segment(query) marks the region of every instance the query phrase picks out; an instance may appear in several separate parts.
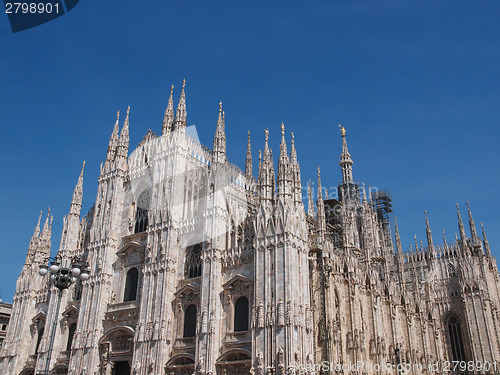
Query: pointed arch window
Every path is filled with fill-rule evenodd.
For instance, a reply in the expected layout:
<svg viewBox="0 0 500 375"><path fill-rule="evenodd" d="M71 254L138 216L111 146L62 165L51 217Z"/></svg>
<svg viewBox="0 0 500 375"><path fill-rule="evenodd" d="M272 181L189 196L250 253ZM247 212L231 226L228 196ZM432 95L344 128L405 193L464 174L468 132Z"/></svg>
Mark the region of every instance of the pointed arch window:
<svg viewBox="0 0 500 375"><path fill-rule="evenodd" d="M448 325L447 325L449 336L451 348L452 357L453 361L466 361L465 352L463 342L463 338L459 321L454 315L448 321Z"/></svg>
<svg viewBox="0 0 500 375"><path fill-rule="evenodd" d="M70 351L72 346L74 336L76 329L76 323L74 323L69 327L68 334L68 338L66 347L66 351Z"/></svg>
<svg viewBox="0 0 500 375"><path fill-rule="evenodd" d="M197 309L195 305L191 304L186 308L184 318L184 324L183 337L186 338L194 337L196 334L196 327Z"/></svg>
<svg viewBox="0 0 500 375"><path fill-rule="evenodd" d="M249 302L247 297L243 296L238 298L235 304L234 313L234 332L248 331L249 327Z"/></svg>
<svg viewBox="0 0 500 375"><path fill-rule="evenodd" d="M148 211L150 203L150 195L148 190L144 190L139 196L137 204L136 218L135 225L135 229L134 233L138 233L142 232L146 230L148 225Z"/></svg>
<svg viewBox="0 0 500 375"><path fill-rule="evenodd" d="M138 275L139 277L138 269L134 267L132 267L127 273L124 294L124 302L133 301L137 300Z"/></svg>
<svg viewBox="0 0 500 375"><path fill-rule="evenodd" d="M192 278L201 276L202 272L201 251L201 247L200 243L195 245L187 248L186 250L185 273L185 278Z"/></svg>

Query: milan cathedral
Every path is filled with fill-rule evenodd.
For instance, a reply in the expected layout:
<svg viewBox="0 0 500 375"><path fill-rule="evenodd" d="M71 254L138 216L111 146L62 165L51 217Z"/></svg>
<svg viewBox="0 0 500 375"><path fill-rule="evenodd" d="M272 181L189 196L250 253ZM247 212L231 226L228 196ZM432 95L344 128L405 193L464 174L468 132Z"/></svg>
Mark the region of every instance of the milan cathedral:
<svg viewBox="0 0 500 375"><path fill-rule="evenodd" d="M74 191L69 211L64 219L58 259L66 263L77 257L89 265L89 279L75 281L60 297L49 277L38 276L39 267L50 256L52 219L49 211L44 223L40 214L17 285L8 332L0 352L0 374L13 375L55 374L90 375L166 374L170 375L293 374L401 374L398 364L419 365L404 374L443 374L453 370L453 363L475 365L461 370L465 373L499 373L500 359L500 281L498 269L483 228L480 236L467 202L469 232L468 236L457 204L458 232L453 241L436 244L425 212L426 244L416 241L414 248L403 252L397 222L391 222L392 203L389 193L370 190L355 182L345 129L341 127L340 169L342 177L336 198L329 198L322 186L319 167L316 198L309 182L304 207L301 174L293 134L288 142L283 123L276 170L268 140L270 131L265 130L265 143L258 157L258 169L254 175L249 132L245 171L228 162L226 155L225 115L221 102L211 151L187 134L185 84L175 112L172 89L159 136L150 131L129 155L129 110L120 131L118 114L98 180L97 197L88 214L82 218L83 166Z"/></svg>

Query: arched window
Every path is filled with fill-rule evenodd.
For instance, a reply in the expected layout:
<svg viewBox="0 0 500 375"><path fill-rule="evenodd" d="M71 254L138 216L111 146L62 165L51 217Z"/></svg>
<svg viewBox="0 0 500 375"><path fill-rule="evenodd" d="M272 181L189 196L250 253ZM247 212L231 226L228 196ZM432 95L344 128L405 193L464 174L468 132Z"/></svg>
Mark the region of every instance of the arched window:
<svg viewBox="0 0 500 375"><path fill-rule="evenodd" d="M456 317L452 316L448 322L448 330L451 347L452 357L453 361L466 361L465 353L460 325L460 324Z"/></svg>
<svg viewBox="0 0 500 375"><path fill-rule="evenodd" d="M124 302L131 301L135 301L137 297L138 276L138 272L137 268L133 267L127 273L124 294Z"/></svg>
<svg viewBox="0 0 500 375"><path fill-rule="evenodd" d="M185 311L184 322L184 326L183 337L186 338L194 337L196 334L196 326L197 310L196 305L192 304L187 307Z"/></svg>
<svg viewBox="0 0 500 375"><path fill-rule="evenodd" d="M243 296L238 298L235 304L234 313L234 331L236 332L243 331L247 331L249 328L249 302L247 298Z"/></svg>
<svg viewBox="0 0 500 375"><path fill-rule="evenodd" d="M66 351L70 351L72 346L73 339L76 329L76 323L74 323L69 327L68 334L68 338L67 342Z"/></svg>
<svg viewBox="0 0 500 375"><path fill-rule="evenodd" d="M142 232L146 230L148 225L148 211L150 200L150 195L148 190L144 190L139 196L137 204L136 219L135 225L135 229L134 233L138 233Z"/></svg>
<svg viewBox="0 0 500 375"><path fill-rule="evenodd" d="M201 244L197 244L193 246L186 249L186 256L185 269L184 273L186 278L192 278L201 276L202 272L201 251Z"/></svg>
<svg viewBox="0 0 500 375"><path fill-rule="evenodd" d="M44 332L44 327L43 327L38 330L38 334L36 346L35 351L35 355L39 353L38 352L41 340L43 336Z"/></svg>

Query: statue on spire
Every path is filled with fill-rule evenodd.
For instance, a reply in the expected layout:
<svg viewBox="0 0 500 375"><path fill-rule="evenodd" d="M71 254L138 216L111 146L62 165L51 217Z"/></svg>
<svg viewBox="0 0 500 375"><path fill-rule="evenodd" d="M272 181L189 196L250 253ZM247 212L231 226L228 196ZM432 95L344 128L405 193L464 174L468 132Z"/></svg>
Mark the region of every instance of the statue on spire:
<svg viewBox="0 0 500 375"><path fill-rule="evenodd" d="M339 126L342 137L345 137L346 135L346 131L344 127L340 124L337 126Z"/></svg>

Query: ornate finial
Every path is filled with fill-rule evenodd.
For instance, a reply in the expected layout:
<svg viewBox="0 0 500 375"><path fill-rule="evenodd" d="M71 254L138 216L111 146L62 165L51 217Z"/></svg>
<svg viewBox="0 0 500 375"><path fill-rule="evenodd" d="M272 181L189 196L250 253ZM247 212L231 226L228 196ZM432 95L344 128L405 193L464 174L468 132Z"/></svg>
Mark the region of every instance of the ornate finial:
<svg viewBox="0 0 500 375"><path fill-rule="evenodd" d="M344 127L340 124L337 126L339 126L341 133L342 137L346 136L346 131Z"/></svg>
<svg viewBox="0 0 500 375"><path fill-rule="evenodd" d="M219 104L219 113L223 112L222 111L222 101L220 101Z"/></svg>
<svg viewBox="0 0 500 375"><path fill-rule="evenodd" d="M319 178L320 176L320 168L318 165L317 172Z"/></svg>
<svg viewBox="0 0 500 375"><path fill-rule="evenodd" d="M267 129L265 129L265 142L268 143L269 134L269 130Z"/></svg>
<svg viewBox="0 0 500 375"><path fill-rule="evenodd" d="M183 81L183 85L182 87L184 90L185 86L185 83L186 81L184 77Z"/></svg>
<svg viewBox="0 0 500 375"><path fill-rule="evenodd" d="M172 83L171 88L171 96L173 94L174 86Z"/></svg>
<svg viewBox="0 0 500 375"><path fill-rule="evenodd" d="M120 111L118 109L117 114L117 123L119 120Z"/></svg>
<svg viewBox="0 0 500 375"><path fill-rule="evenodd" d="M82 166L82 170L84 170L85 166L85 162L86 163L84 159Z"/></svg>
<svg viewBox="0 0 500 375"><path fill-rule="evenodd" d="M281 126L282 137L284 137L285 131L284 123L282 121Z"/></svg>
<svg viewBox="0 0 500 375"><path fill-rule="evenodd" d="M295 133L291 132L291 142L294 143L294 134Z"/></svg>

